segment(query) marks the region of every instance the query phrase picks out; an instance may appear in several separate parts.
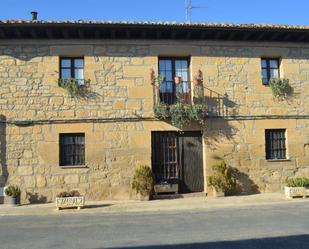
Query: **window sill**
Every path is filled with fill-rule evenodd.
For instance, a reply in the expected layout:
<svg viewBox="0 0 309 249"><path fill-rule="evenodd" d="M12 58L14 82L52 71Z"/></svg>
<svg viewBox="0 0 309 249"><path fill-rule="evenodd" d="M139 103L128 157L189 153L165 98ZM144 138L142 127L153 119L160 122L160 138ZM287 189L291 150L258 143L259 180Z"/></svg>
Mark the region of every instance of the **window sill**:
<svg viewBox="0 0 309 249"><path fill-rule="evenodd" d="M84 165L70 165L66 166L58 166L63 169L76 168L88 168L88 166Z"/></svg>
<svg viewBox="0 0 309 249"><path fill-rule="evenodd" d="M291 161L291 159L266 159L267 162L287 162Z"/></svg>

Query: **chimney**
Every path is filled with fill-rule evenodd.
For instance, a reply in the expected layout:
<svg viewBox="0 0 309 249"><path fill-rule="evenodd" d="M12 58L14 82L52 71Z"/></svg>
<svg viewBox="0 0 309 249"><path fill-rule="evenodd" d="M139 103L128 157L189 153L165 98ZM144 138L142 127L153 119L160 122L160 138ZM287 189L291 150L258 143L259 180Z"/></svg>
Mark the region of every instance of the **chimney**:
<svg viewBox="0 0 309 249"><path fill-rule="evenodd" d="M31 12L32 16L32 20L34 21L38 20L37 19L38 12L34 11Z"/></svg>

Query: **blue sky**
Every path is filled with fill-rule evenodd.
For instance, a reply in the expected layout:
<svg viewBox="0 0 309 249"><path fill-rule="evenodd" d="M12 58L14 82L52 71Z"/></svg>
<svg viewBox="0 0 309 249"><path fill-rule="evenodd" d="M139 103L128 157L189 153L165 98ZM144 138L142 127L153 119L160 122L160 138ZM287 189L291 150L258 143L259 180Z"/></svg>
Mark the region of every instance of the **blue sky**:
<svg viewBox="0 0 309 249"><path fill-rule="evenodd" d="M30 11L33 10L39 11L39 20L76 20L80 19L95 20L113 20L170 21L185 21L185 0L0 0L0 19L30 19ZM266 23L289 24L309 25L309 0L192 0L192 5L197 6L205 6L208 8L194 9L191 18L191 22L217 22L240 23Z"/></svg>

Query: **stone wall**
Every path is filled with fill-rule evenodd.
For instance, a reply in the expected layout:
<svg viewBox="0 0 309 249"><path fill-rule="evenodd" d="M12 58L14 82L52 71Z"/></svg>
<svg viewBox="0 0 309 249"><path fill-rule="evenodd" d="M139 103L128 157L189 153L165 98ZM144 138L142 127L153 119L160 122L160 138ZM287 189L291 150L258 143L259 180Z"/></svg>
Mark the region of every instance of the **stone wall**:
<svg viewBox="0 0 309 249"><path fill-rule="evenodd" d="M157 72L158 56L191 56L191 72L192 76L200 67L204 76L204 85L221 95L227 94L230 112L239 115L305 115L309 113L307 102L309 86L309 63L308 59L309 49L295 44L244 43L178 42L131 42L49 41L45 42L33 41L0 41L0 106L1 114L6 121L19 120L44 120L43 124L37 124L30 126L17 126L10 123L3 123L1 131L1 172L0 184L19 184L23 190L22 197L23 202L52 201L57 193L63 190L78 189L89 200L97 200L111 198L135 198L129 185L136 164L151 164L151 130L176 130L168 122L158 121L102 122L80 120L91 118L116 119L120 118L153 117L153 89L149 81L149 69L153 68ZM242 173L245 192L252 192L251 187L257 185L260 191L277 191L282 188L285 178L292 175L308 175L308 141L309 123L307 119L290 119L256 120L252 118L248 120L209 119L204 134L205 177L210 174L210 166L216 161L223 159ZM83 56L85 61L85 77L90 83L89 90L91 94L88 98L72 98L58 85L59 71L59 56ZM288 101L274 101L270 88L262 85L261 78L260 59L262 57L281 57L281 76L289 78L295 95ZM59 133L84 131L86 144L86 168L59 168ZM287 128L289 161L271 162L265 160L264 132L266 128ZM64 122L69 119L80 119L79 123ZM198 126L186 129L200 129ZM205 94L210 98L208 89ZM62 121L56 123L51 120Z"/></svg>

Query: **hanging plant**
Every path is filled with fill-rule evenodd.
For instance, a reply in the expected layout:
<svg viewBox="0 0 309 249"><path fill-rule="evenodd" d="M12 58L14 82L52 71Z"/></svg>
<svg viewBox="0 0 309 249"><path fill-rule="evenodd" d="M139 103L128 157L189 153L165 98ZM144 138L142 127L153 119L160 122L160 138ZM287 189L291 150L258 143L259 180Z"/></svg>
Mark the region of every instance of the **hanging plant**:
<svg viewBox="0 0 309 249"><path fill-rule="evenodd" d="M195 86L202 85L203 81L203 75L201 70L199 69L195 75L193 79L193 82Z"/></svg>
<svg viewBox="0 0 309 249"><path fill-rule="evenodd" d="M159 103L155 104L154 109L154 113L156 118L161 119L165 119L169 117L170 116L169 112L168 107L165 103L161 102L157 102Z"/></svg>
<svg viewBox="0 0 309 249"><path fill-rule="evenodd" d="M190 117L191 119L196 121L200 123L202 125L206 124L205 123L205 118L204 120L205 114L205 110L204 105L198 104L194 105L192 105L190 109Z"/></svg>
<svg viewBox="0 0 309 249"><path fill-rule="evenodd" d="M271 78L269 82L269 85L272 91L274 97L280 99L284 99L288 97L292 92L292 89L290 85L289 86L289 81L288 79L272 78Z"/></svg>
<svg viewBox="0 0 309 249"><path fill-rule="evenodd" d="M86 91L86 81L84 81L82 85L77 79L72 78L70 79L59 79L58 83L60 87L64 88L71 96L76 96L84 94Z"/></svg>
<svg viewBox="0 0 309 249"><path fill-rule="evenodd" d="M185 104L181 103L177 103L174 105L170 106L170 113L172 124L181 129L186 125L188 125L191 119L190 111L190 107L192 106Z"/></svg>

